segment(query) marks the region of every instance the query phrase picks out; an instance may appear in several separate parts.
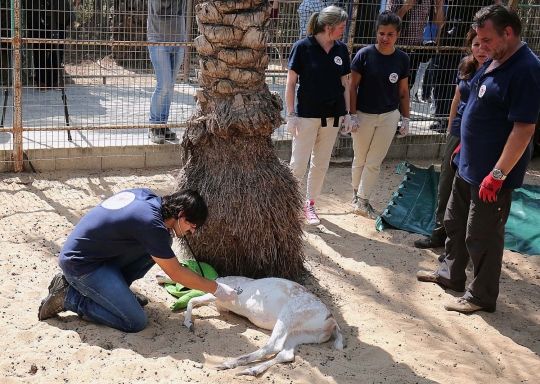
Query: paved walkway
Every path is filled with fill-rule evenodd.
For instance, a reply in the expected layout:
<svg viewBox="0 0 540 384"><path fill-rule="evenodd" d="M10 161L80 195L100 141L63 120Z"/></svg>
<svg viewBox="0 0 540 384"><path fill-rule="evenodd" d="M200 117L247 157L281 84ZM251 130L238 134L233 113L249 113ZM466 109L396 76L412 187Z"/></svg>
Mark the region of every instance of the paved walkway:
<svg viewBox="0 0 540 384"><path fill-rule="evenodd" d="M100 129L71 130L73 141L68 142L66 131L24 131L23 136L23 149L73 148L152 145L147 135L147 118L152 94L154 89L152 84L142 85L132 83L126 86L111 84L94 84L90 85L70 84L66 86L67 105L70 127L100 127ZM23 106L23 128L55 127L60 128L66 126L61 90L51 90L40 92L33 88L24 88L22 92ZM170 124L182 125L194 112L195 104L193 97L198 86L190 84L177 84L171 108ZM426 134L434 134L427 128L431 122L428 103L412 103L411 135ZM11 93L8 97L5 115L4 127L11 128L13 123L13 101ZM13 149L12 134L8 132L0 132L0 149L9 150ZM273 139L291 139L282 125L273 135ZM270 90L278 92L284 101L284 85L269 84ZM184 128L172 128L181 139ZM112 126L125 126L130 128L124 129L106 129ZM422 121L414 121L414 119L425 119ZM142 128L131 128L139 125Z"/></svg>

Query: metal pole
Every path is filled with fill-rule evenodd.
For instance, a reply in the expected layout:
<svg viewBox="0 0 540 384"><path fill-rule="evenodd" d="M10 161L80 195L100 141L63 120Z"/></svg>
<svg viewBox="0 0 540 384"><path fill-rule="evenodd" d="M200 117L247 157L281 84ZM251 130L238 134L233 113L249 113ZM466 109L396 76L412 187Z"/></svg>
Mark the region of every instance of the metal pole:
<svg viewBox="0 0 540 384"><path fill-rule="evenodd" d="M12 25L11 25L13 40L13 100L14 104L13 127L13 156L14 172L23 172L23 163L24 159L23 154L23 144L22 107L22 92L21 69L21 44L20 27L21 19L20 14L21 10L20 5L20 0L11 0L11 5L13 10L12 17Z"/></svg>
<svg viewBox="0 0 540 384"><path fill-rule="evenodd" d="M190 43L193 42L192 34L193 22L194 9L193 8L193 0L187 0L187 9L185 14L186 22L186 42ZM186 83L189 81L189 77L191 57L191 44L185 47L184 58L184 67L183 82Z"/></svg>

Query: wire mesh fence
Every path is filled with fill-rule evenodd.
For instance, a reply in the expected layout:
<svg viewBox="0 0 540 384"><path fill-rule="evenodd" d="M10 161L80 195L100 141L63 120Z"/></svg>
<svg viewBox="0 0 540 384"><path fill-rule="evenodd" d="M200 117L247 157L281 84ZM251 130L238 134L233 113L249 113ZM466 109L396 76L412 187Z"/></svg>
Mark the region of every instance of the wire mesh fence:
<svg viewBox="0 0 540 384"><path fill-rule="evenodd" d="M185 124L195 107L194 95L198 86L197 73L200 69L195 38L199 35L196 19L196 7L205 7L205 2L192 0L172 2L147 0L0 0L0 73L2 108L0 131L0 169L21 171L25 160L40 161L43 168L78 168L124 164L136 167L157 164L165 157L180 161L181 139ZM453 95L457 65L464 54L463 39L477 10L493 1L444 1L445 25L437 28L431 10L437 0L416 0L424 12L404 17L404 28L397 45L411 57L411 130L408 137L393 142L391 151L411 155L404 149L414 147L420 154L427 145L444 144L447 118ZM335 4L347 10L349 17L344 38L352 56L363 46L375 43L375 20L383 9L398 11L403 4L401 0L375 1L280 1L268 1L271 10L269 21L262 28L267 36L267 53L269 60L266 77L269 88L284 97L287 61L293 44L302 36L307 17L325 5ZM509 2L520 14L524 23L523 38L535 52L540 52L540 6L537 1ZM174 76L159 67L167 60L159 56L163 49L174 51L178 73L169 96L159 88L158 79ZM160 38L159 31L149 29L148 16L152 9L176 17L173 30L168 30L169 38ZM352 155L351 138L341 135L336 142L334 156ZM291 139L282 125L272 135L283 158L291 150L278 144ZM170 98L170 109L156 111L156 93ZM157 129L167 129L167 137L161 142L151 134ZM153 28L161 28L159 19Z"/></svg>

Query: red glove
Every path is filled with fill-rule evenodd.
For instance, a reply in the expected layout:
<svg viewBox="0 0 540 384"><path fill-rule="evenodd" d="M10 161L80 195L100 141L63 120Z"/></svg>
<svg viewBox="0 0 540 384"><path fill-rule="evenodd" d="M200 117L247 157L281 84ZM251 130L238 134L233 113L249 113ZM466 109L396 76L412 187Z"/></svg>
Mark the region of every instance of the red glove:
<svg viewBox="0 0 540 384"><path fill-rule="evenodd" d="M486 176L480 186L479 193L479 198L485 202L495 202L497 199L497 194L501 188L502 184L503 184L504 180L498 180L494 178L491 172Z"/></svg>
<svg viewBox="0 0 540 384"><path fill-rule="evenodd" d="M454 163L454 161L453 161L455 157L459 152L461 147L461 143L459 143L455 150L453 152L451 156L450 157L450 166L455 172L457 168L457 167Z"/></svg>

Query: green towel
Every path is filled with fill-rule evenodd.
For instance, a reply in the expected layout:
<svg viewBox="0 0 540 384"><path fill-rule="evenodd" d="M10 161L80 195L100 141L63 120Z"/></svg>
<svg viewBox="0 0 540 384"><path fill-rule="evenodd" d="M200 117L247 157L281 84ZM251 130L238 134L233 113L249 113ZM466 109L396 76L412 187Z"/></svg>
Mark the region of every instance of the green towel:
<svg viewBox="0 0 540 384"><path fill-rule="evenodd" d="M172 284L166 283L164 285L167 291L174 296L179 298L176 302L172 304L170 308L173 310L182 309L186 308L189 301L192 298L204 295L205 292L188 288L179 283ZM215 280L218 276L217 272L209 265L207 263L201 262L200 264L204 273L204 277L213 280ZM183 260L179 263L200 275L201 273L198 265L195 260Z"/></svg>

